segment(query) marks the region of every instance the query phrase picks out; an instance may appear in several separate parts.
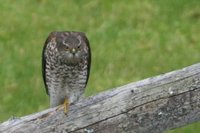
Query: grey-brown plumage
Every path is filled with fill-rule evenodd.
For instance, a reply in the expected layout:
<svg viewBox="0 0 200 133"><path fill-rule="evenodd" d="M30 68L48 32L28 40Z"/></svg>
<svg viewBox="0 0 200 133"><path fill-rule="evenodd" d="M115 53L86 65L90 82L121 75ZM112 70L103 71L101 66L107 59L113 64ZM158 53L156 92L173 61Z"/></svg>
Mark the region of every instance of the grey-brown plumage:
<svg viewBox="0 0 200 133"><path fill-rule="evenodd" d="M63 103L66 98L68 100L69 104L74 103L81 97L84 92L89 76L90 68L91 56L89 42L87 38L84 33L80 32L71 32L68 31L64 32L51 32L46 41L43 49L42 58L42 67L44 83L45 85L47 94L50 96L50 106L53 107L57 106Z"/></svg>

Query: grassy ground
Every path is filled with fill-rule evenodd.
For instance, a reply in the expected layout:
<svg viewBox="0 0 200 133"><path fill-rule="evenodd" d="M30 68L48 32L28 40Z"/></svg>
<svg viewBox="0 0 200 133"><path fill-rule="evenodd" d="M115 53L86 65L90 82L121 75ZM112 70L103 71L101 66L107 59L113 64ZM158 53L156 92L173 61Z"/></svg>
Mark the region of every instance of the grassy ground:
<svg viewBox="0 0 200 133"><path fill-rule="evenodd" d="M69 1L63 0L58 1L38 0L33 1L23 0L17 1L7 0L0 2L0 83L1 87L0 92L0 121L4 121L13 115L20 116L43 110L49 106L48 100L42 80L41 71L41 51L45 40L47 36L51 31L60 30L73 30L86 32L91 44L92 52L92 68L89 83L87 88L86 95L93 95L104 90L122 85L177 69L196 63L200 61L200 0L159 0L155 1L151 0L133 1L109 0L87 0L83 1L73 0ZM192 125L169 132L174 133L195 133L200 130L200 122Z"/></svg>

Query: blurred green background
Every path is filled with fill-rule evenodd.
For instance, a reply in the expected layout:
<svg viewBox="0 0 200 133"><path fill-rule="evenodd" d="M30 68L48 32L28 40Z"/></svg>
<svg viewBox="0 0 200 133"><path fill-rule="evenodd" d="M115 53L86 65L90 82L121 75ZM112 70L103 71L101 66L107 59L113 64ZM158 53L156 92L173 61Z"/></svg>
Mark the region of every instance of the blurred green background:
<svg viewBox="0 0 200 133"><path fill-rule="evenodd" d="M4 121L12 116L21 116L43 110L49 107L48 97L45 92L41 74L41 53L44 41L51 31L69 30L82 31L86 33L91 43L92 55L92 65L90 78L86 93L87 96L92 95L105 90L149 77L161 74L191 65L200 61L200 0L144 0L138 1L134 0L130 1L126 0L86 0L82 1L78 0L62 0L58 1L40 0L21 0L19 1L7 0L5 1L0 1L0 97L0 122ZM200 132L200 123L196 123L185 127L171 131L171 133L193 133Z"/></svg>

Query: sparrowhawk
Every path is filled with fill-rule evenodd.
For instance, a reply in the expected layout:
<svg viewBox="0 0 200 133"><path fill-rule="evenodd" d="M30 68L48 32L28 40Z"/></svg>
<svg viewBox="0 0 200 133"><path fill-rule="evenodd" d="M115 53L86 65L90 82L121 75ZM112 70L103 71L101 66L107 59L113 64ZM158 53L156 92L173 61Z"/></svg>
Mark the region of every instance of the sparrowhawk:
<svg viewBox="0 0 200 133"><path fill-rule="evenodd" d="M85 34L81 32L69 31L64 31L62 32L52 32L48 37L44 45L42 55L42 68L43 78L46 89L46 91L50 98L50 107L54 107L65 103L65 114L67 111L69 104L76 103L83 94L88 81L90 71L91 57L89 42Z"/></svg>

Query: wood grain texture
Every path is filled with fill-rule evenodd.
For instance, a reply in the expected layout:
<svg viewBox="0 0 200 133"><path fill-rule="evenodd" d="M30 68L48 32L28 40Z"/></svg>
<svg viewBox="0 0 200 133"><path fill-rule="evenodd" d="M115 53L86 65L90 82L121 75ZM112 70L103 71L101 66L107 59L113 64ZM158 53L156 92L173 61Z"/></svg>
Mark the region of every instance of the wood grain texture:
<svg viewBox="0 0 200 133"><path fill-rule="evenodd" d="M67 115L64 114L63 108L58 109L54 108L48 109L34 114L19 118L13 118L1 124L0 125L0 132L31 132L55 132L100 133L109 133L113 132L120 133L141 133L145 132L152 133L159 133L171 129L183 126L200 120L200 63L176 71L132 83L103 92L95 96L88 97L74 105L70 106L70 109Z"/></svg>

